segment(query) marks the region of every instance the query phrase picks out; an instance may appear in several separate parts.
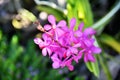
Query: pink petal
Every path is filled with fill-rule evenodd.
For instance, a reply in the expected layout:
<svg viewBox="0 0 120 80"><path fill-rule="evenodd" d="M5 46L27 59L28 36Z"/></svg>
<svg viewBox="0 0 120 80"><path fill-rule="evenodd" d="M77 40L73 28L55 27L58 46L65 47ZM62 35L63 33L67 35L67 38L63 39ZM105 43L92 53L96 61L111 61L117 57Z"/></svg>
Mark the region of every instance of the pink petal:
<svg viewBox="0 0 120 80"><path fill-rule="evenodd" d="M84 62L88 62L89 61L86 53L84 56Z"/></svg>
<svg viewBox="0 0 120 80"><path fill-rule="evenodd" d="M67 50L66 55L69 56L71 55L70 52L71 54L70 50Z"/></svg>
<svg viewBox="0 0 120 80"><path fill-rule="evenodd" d="M47 49L47 53L48 51L49 57L52 53L52 52L48 47Z"/></svg>
<svg viewBox="0 0 120 80"><path fill-rule="evenodd" d="M73 46L73 47L77 48L81 46L81 43L78 43Z"/></svg>
<svg viewBox="0 0 120 80"><path fill-rule="evenodd" d="M44 29L48 31L49 30L52 28L51 25L46 25L45 24Z"/></svg>
<svg viewBox="0 0 120 80"><path fill-rule="evenodd" d="M71 72L72 71L73 71L74 68L72 64L71 66L72 60L74 58L70 58L67 62L66 60L66 64L65 64Z"/></svg>
<svg viewBox="0 0 120 80"><path fill-rule="evenodd" d="M66 27L66 21L62 20L57 24L57 27Z"/></svg>
<svg viewBox="0 0 120 80"><path fill-rule="evenodd" d="M101 53L101 49L98 47L92 47L92 52L97 54Z"/></svg>
<svg viewBox="0 0 120 80"><path fill-rule="evenodd" d="M74 18L73 17L70 21L70 29L73 30L76 23L76 19Z"/></svg>
<svg viewBox="0 0 120 80"><path fill-rule="evenodd" d="M87 47L91 47L92 45L91 41L89 40L84 40L84 42Z"/></svg>
<svg viewBox="0 0 120 80"><path fill-rule="evenodd" d="M59 62L60 60L58 58L57 54L53 54L51 58L53 62Z"/></svg>
<svg viewBox="0 0 120 80"><path fill-rule="evenodd" d="M74 35L75 33L75 36L80 37L82 37L82 31L81 33L78 29L78 31L75 31Z"/></svg>
<svg viewBox="0 0 120 80"><path fill-rule="evenodd" d="M86 50L82 50L80 51L79 52L77 56L78 59L81 59L84 51Z"/></svg>
<svg viewBox="0 0 120 80"><path fill-rule="evenodd" d="M59 63L57 62L53 62L52 66L53 66L54 69L56 69L60 67Z"/></svg>
<svg viewBox="0 0 120 80"><path fill-rule="evenodd" d="M82 57L82 54L84 53L80 52L79 51L78 58L79 59L83 58Z"/></svg>
<svg viewBox="0 0 120 80"><path fill-rule="evenodd" d="M76 48L71 47L70 49L71 53L78 54L78 49Z"/></svg>
<svg viewBox="0 0 120 80"><path fill-rule="evenodd" d="M78 27L78 30L81 31L82 31L83 27L84 27L84 23L82 21Z"/></svg>
<svg viewBox="0 0 120 80"><path fill-rule="evenodd" d="M74 61L77 63L78 63L78 59L79 60L77 56L73 56Z"/></svg>
<svg viewBox="0 0 120 80"><path fill-rule="evenodd" d="M38 45L44 42L39 38L35 38L34 40L35 44L39 44Z"/></svg>
<svg viewBox="0 0 120 80"><path fill-rule="evenodd" d="M84 61L86 62L90 61L95 62L95 60L94 56L90 53L86 53L84 56Z"/></svg>
<svg viewBox="0 0 120 80"><path fill-rule="evenodd" d="M53 15L49 15L48 17L48 21L53 25L57 24L56 23L56 20L54 16Z"/></svg>
<svg viewBox="0 0 120 80"><path fill-rule="evenodd" d="M43 56L46 56L47 54L47 49L45 48L43 48L42 53Z"/></svg>
<svg viewBox="0 0 120 80"><path fill-rule="evenodd" d="M74 70L74 67L71 65L69 65L68 68L71 72L72 71Z"/></svg>
<svg viewBox="0 0 120 80"><path fill-rule="evenodd" d="M89 61L95 62L95 59L93 55L92 54L88 54L88 57Z"/></svg>
<svg viewBox="0 0 120 80"><path fill-rule="evenodd" d="M86 28L84 31L84 35L86 35L86 36L95 34L97 32L92 28Z"/></svg>
<svg viewBox="0 0 120 80"><path fill-rule="evenodd" d="M46 41L50 41L51 39L51 37L45 33L42 35L43 40Z"/></svg>
<svg viewBox="0 0 120 80"><path fill-rule="evenodd" d="M57 41L60 36L61 36L65 33L62 29L58 28L56 28L55 33L55 38Z"/></svg>

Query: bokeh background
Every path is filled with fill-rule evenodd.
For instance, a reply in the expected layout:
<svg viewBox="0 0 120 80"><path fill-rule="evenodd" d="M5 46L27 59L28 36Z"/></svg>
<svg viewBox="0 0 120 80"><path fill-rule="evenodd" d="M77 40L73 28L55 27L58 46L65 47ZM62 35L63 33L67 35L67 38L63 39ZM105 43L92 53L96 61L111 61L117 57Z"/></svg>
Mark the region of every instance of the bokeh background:
<svg viewBox="0 0 120 80"><path fill-rule="evenodd" d="M0 80L120 80L120 50L120 9L119 9L104 27L100 33L96 35L101 46L104 51L104 54L100 55L102 56L100 60L99 63L100 72L99 77L94 76L94 74L90 72L87 68L85 64L82 60L77 64L73 65L75 66L75 70L71 72L67 68L59 69L53 69L51 65L52 63L48 56L44 58L41 54L41 51L38 46L34 44L33 39L36 37L40 37L42 33L36 29L37 25L33 23L37 20L41 23L42 26L47 23L47 17L49 14L53 14L57 17L57 21L64 19L66 20L66 16L61 12L63 11L66 15L66 10L67 0L0 0ZM88 0L91 7L93 16L94 22L96 22L103 17L113 8L115 4L120 2L120 0ZM77 0L68 0L74 2Z"/></svg>

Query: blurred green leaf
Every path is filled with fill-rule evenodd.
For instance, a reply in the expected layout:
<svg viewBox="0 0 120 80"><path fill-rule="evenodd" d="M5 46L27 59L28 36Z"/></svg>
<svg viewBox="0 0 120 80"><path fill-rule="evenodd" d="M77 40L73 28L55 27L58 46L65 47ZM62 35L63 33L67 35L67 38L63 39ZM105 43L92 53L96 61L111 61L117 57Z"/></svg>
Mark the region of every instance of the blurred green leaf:
<svg viewBox="0 0 120 80"><path fill-rule="evenodd" d="M79 5L77 2L78 6L77 4L78 14L79 19L83 19L83 21L85 24L85 28L88 27L93 24L93 16L91 8L89 1L90 0L77 0L79 1Z"/></svg>
<svg viewBox="0 0 120 80"><path fill-rule="evenodd" d="M81 23L79 22L84 22L85 23L85 27L88 27L93 24L93 17L90 5L88 1L89 0L76 0L73 5L73 2L70 0L66 0L68 1L67 6L68 13L67 16L68 14L67 18L68 16L68 21L70 21L70 19L74 17L75 19L76 17L77 23L77 24L75 28L76 29L77 29L79 24Z"/></svg>
<svg viewBox="0 0 120 80"><path fill-rule="evenodd" d="M85 78L80 76L78 76L74 78L76 79L74 80L85 80Z"/></svg>
<svg viewBox="0 0 120 80"><path fill-rule="evenodd" d="M107 34L103 34L99 36L101 37L99 38L101 41L102 42L113 48L115 50L120 54L120 43L116 41L113 37Z"/></svg>
<svg viewBox="0 0 120 80"><path fill-rule="evenodd" d="M39 80L39 75L35 75L33 78L33 80Z"/></svg>
<svg viewBox="0 0 120 80"><path fill-rule="evenodd" d="M17 44L18 44L18 38L15 34L12 38L11 43L11 47Z"/></svg>
<svg viewBox="0 0 120 80"><path fill-rule="evenodd" d="M36 7L37 10L39 11L43 11L49 13L47 14L51 14L55 16L57 20L57 21L65 19L63 20L66 20L66 10L60 8L55 4L51 2L45 1L41 1L37 2L38 5ZM37 0L37 1L38 1L39 0Z"/></svg>
<svg viewBox="0 0 120 80"><path fill-rule="evenodd" d="M111 11L98 21L90 27L92 27L92 28L96 29L98 34L101 34L104 28L105 28L105 24L106 26L110 21L111 19L120 8L120 1L118 0L118 2L116 2L116 4Z"/></svg>
<svg viewBox="0 0 120 80"><path fill-rule="evenodd" d="M86 64L89 70L94 73L96 77L99 77L99 70L97 58L95 62L86 62ZM96 56L95 55L95 57L96 57Z"/></svg>
<svg viewBox="0 0 120 80"><path fill-rule="evenodd" d="M2 31L0 29L0 42L2 39Z"/></svg>
<svg viewBox="0 0 120 80"><path fill-rule="evenodd" d="M107 80L113 80L112 77L112 76L108 67L107 62L103 55L103 54L107 54L103 52L102 51L101 55L98 56L98 58L103 70L106 75Z"/></svg>

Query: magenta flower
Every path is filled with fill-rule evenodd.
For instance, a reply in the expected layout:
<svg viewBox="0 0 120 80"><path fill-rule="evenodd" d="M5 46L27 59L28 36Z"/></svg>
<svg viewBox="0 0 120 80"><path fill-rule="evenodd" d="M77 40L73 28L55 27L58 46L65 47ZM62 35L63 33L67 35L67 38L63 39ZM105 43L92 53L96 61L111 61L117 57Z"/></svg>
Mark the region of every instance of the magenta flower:
<svg viewBox="0 0 120 80"><path fill-rule="evenodd" d="M66 22L63 20L62 20L57 24L56 25L56 20L54 16L53 15L49 15L48 18L48 20L51 25L47 24L44 26L44 29L48 31L49 31L50 35L51 33L53 37L57 40L58 40L58 37L64 34L64 30L63 30L66 26Z"/></svg>
<svg viewBox="0 0 120 80"><path fill-rule="evenodd" d="M65 21L63 20L62 20L56 24L56 20L54 16L53 15L49 15L48 18L48 20L50 24L45 25L43 30L41 31L44 31L44 35L43 33L42 38L35 38L34 41L38 46L39 44L40 49L42 49L42 53L44 57L45 56L48 54L50 58L51 58L53 62L52 64L53 68L57 69L58 68L68 67L68 68L71 72L74 68L74 65L73 67L72 63L74 60L77 64L81 58L84 57L84 62L86 62L90 61L95 62L94 54L98 54L102 51L101 50L100 48L95 46L94 44L95 40L93 37L96 32L96 31L91 28L85 28L87 29L83 30L84 23L81 23L78 28L78 30L74 30L74 27L76 23L76 19L74 18L71 19L70 24L70 28L68 28Z"/></svg>
<svg viewBox="0 0 120 80"><path fill-rule="evenodd" d="M49 55L51 55L52 51L53 50L51 50L49 45L50 45L52 41L51 38L47 37L47 35L43 34L42 39L43 37L43 40L39 38L35 38L34 41L38 46L39 44L40 49L42 49L42 52L43 56L46 56L48 52Z"/></svg>

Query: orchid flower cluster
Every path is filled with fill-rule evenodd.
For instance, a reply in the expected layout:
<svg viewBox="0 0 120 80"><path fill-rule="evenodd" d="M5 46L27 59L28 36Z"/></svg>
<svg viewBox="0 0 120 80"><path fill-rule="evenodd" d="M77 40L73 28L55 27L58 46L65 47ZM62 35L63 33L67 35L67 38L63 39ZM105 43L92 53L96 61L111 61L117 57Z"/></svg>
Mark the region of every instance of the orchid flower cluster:
<svg viewBox="0 0 120 80"><path fill-rule="evenodd" d="M42 55L44 56L49 55L49 56L53 62L52 64L53 68L57 69L58 68L68 67L68 68L71 72L74 68L74 65L73 67L72 63L74 60L77 64L82 57L83 55L84 61L85 62L89 62L87 61L95 62L95 59L94 54L98 54L102 51L101 50L100 48L95 46L94 44L95 40L93 37L96 32L95 30L89 27L90 28L86 28L83 32L83 29L84 23L82 23L78 26L78 30L74 30L74 28L76 24L76 20L75 18L71 18L69 27L67 26L66 21L63 20L59 21L56 25L56 20L54 16L53 15L49 15L48 18L48 22L51 24L46 24L44 27L40 26L38 26L38 29L42 31L43 31L42 38L35 38L34 40L35 44L37 44L42 50Z"/></svg>

